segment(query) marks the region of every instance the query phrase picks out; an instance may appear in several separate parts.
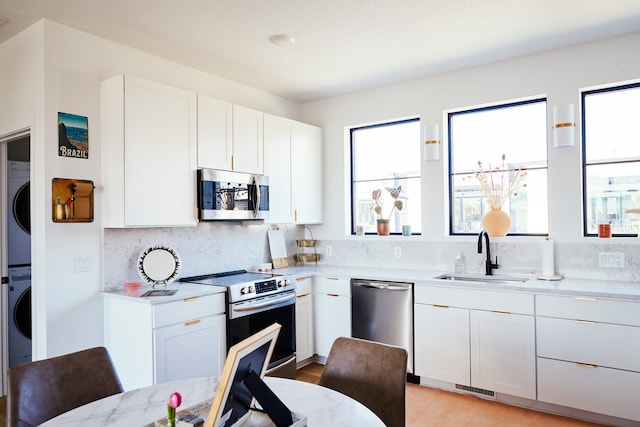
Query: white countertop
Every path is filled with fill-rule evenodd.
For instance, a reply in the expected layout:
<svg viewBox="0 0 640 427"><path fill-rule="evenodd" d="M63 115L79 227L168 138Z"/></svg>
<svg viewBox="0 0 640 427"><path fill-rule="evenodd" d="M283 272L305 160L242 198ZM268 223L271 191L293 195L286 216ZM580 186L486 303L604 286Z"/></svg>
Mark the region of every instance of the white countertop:
<svg viewBox="0 0 640 427"><path fill-rule="evenodd" d="M524 283L492 283L461 281L447 281L433 278L449 272L421 270L334 266L324 265L316 266L304 265L272 270L272 273L293 275L299 278L309 276L327 276L376 280L385 280L402 282L438 284L444 286L483 289L516 291L543 294L574 295L631 300L640 302L640 283L620 281L576 279L571 278L554 281L540 280L535 277L530 277ZM152 297L139 298L141 294L152 288L148 284L136 292L116 291L106 291L99 294L105 297L135 299L141 303L152 304L164 303L186 298L196 297L224 292L225 288L221 287L202 285L180 282L175 282L167 286L167 289L178 289L177 293L172 296ZM513 277L516 275L501 275L505 277ZM500 277L501 273L493 276Z"/></svg>
<svg viewBox="0 0 640 427"><path fill-rule="evenodd" d="M577 295L640 301L640 283L620 281L576 279L568 278L555 281L540 280L535 277L528 277L529 280L522 283L494 283L451 281L439 280L434 278L449 272L421 270L393 269L385 269L365 267L322 266L295 266L283 269L274 270L275 273L284 274L291 274L298 277L313 276L327 276L398 281L402 282L438 284L445 286L499 290L517 291L542 294ZM512 274L505 274L504 277L512 277L517 276ZM500 273L493 276L500 277ZM479 276L474 274L468 274L472 276Z"/></svg>
<svg viewBox="0 0 640 427"><path fill-rule="evenodd" d="M166 286L166 290L178 290L174 295L168 296L141 297L145 292L153 289L151 285L145 285L137 291L129 292L124 290L102 291L99 295L104 297L126 299L130 300L134 299L140 303L151 304L159 304L166 303L181 299L200 297L213 294L224 293L227 288L221 287L195 284L176 281ZM160 286L155 289L162 289Z"/></svg>

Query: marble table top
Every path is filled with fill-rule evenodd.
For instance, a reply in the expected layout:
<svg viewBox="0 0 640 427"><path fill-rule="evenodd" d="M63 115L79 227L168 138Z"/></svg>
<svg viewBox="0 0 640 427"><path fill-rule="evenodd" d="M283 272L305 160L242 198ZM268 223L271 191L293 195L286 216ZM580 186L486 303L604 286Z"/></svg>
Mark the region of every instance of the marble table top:
<svg viewBox="0 0 640 427"><path fill-rule="evenodd" d="M205 401L213 399L218 382L216 377L192 379L160 384L150 387L134 390L108 397L72 410L42 424L43 427L60 426L90 427L107 426L120 426L125 427L145 426L166 416L166 407L169 395L176 391L180 392L183 398L182 404L179 409L185 409ZM288 407L291 411L307 416L307 426L352 426L357 425L384 426L381 420L367 408L358 402L338 392L318 385L287 379L266 377L265 382Z"/></svg>

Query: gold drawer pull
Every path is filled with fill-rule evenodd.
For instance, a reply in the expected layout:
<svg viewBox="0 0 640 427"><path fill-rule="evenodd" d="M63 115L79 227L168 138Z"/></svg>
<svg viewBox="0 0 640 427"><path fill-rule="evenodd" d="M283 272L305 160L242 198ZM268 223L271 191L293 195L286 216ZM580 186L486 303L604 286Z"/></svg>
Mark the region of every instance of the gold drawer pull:
<svg viewBox="0 0 640 427"><path fill-rule="evenodd" d="M509 312L497 311L493 310L495 311L492 311L492 313L500 315L511 315L511 313Z"/></svg>
<svg viewBox="0 0 640 427"><path fill-rule="evenodd" d="M297 295L297 298L303 298L309 295L310 294L306 294L302 295Z"/></svg>
<svg viewBox="0 0 640 427"><path fill-rule="evenodd" d="M339 280L339 278L331 277L327 277L326 280Z"/></svg>
<svg viewBox="0 0 640 427"><path fill-rule="evenodd" d="M183 299L184 302L190 302L195 301L200 299L200 297L196 297L198 296L194 297L191 297Z"/></svg>
<svg viewBox="0 0 640 427"><path fill-rule="evenodd" d="M576 362L576 365L583 367L592 368L598 368L598 365L590 364L586 363Z"/></svg>
<svg viewBox="0 0 640 427"><path fill-rule="evenodd" d="M594 325L599 323L595 321L593 321L577 319L574 321L577 323L588 324L592 324Z"/></svg>
<svg viewBox="0 0 640 427"><path fill-rule="evenodd" d="M185 326L189 326L197 324L201 322L201 320L199 319L194 320L188 321L184 323Z"/></svg>
<svg viewBox="0 0 640 427"><path fill-rule="evenodd" d="M578 296L574 297L575 300L590 301L597 301L597 298L589 297L585 297Z"/></svg>
<svg viewBox="0 0 640 427"><path fill-rule="evenodd" d="M327 296L333 297L337 297L340 295L336 294L327 294Z"/></svg>
<svg viewBox="0 0 640 427"><path fill-rule="evenodd" d="M433 307L436 308L449 308L449 306L445 305L440 305L434 304Z"/></svg>

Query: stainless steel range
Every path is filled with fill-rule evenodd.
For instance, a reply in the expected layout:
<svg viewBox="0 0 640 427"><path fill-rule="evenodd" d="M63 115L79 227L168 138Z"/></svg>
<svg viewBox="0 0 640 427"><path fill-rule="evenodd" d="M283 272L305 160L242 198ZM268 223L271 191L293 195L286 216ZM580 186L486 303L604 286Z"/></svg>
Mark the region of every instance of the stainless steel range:
<svg viewBox="0 0 640 427"><path fill-rule="evenodd" d="M206 285L226 287L226 316L227 350L233 345L272 324L278 322L282 327L267 370L268 375L290 378L294 378L296 373L295 306L296 297L295 293L296 285L295 277L291 276L266 273L255 273L243 270L225 272L181 278L181 281Z"/></svg>

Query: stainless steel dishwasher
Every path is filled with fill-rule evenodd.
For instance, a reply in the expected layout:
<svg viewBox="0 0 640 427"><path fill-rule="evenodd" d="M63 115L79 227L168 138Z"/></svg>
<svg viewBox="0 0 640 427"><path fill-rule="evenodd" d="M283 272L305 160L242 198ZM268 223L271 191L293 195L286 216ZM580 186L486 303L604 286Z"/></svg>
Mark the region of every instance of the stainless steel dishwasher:
<svg viewBox="0 0 640 427"><path fill-rule="evenodd" d="M352 337L389 344L405 348L408 353L407 372L412 375L414 371L413 328L413 283L368 280L351 278Z"/></svg>

